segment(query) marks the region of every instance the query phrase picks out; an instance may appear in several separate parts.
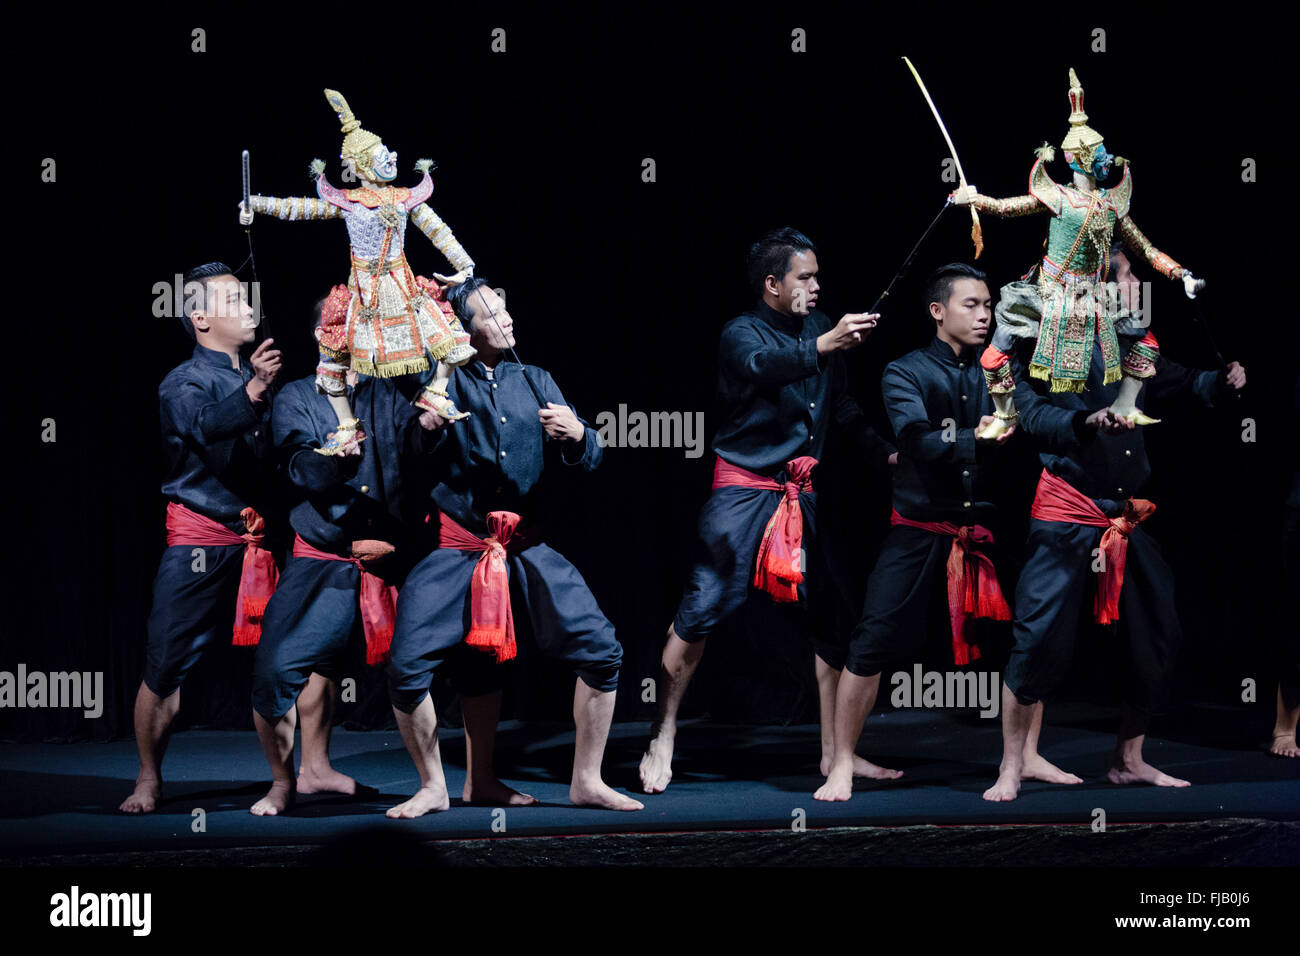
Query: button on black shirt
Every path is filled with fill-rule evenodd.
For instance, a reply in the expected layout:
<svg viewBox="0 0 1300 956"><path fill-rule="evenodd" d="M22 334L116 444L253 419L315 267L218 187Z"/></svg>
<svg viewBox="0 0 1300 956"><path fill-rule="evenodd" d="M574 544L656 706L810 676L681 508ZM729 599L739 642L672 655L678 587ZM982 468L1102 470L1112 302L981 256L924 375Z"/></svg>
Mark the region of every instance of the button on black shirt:
<svg viewBox="0 0 1300 956"><path fill-rule="evenodd" d="M240 512L248 506L261 509L268 488L267 473L271 439L269 424L273 393L268 388L261 403L251 402L244 388L254 375L250 362L242 356L240 369L234 369L227 354L196 345L192 357L170 372L159 386L160 418L166 465L162 491L165 496L242 534L244 530Z"/></svg>

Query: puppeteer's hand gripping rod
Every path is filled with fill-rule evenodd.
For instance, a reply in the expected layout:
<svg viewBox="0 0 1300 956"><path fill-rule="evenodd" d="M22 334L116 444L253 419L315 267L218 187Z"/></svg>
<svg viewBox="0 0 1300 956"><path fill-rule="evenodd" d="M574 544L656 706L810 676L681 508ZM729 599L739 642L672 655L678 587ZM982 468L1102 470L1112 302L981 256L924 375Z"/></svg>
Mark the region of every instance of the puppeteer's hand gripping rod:
<svg viewBox="0 0 1300 956"><path fill-rule="evenodd" d="M243 209L251 212L250 195L250 158L248 150L243 150L241 158L242 170L242 195ZM256 301L260 304L261 298L254 257L250 223L245 229L249 251L248 258L244 261L250 265L254 284L257 289ZM260 323L263 339L270 335L265 310L261 308ZM242 270L243 263L236 271Z"/></svg>

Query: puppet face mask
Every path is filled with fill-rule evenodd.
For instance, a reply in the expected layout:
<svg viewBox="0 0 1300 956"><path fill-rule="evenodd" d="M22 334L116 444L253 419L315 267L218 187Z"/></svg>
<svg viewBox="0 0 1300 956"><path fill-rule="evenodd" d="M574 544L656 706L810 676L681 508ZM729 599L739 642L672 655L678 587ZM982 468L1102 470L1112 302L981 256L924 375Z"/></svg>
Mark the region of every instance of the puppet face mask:
<svg viewBox="0 0 1300 956"><path fill-rule="evenodd" d="M373 149L371 156L371 166L374 179L381 182L390 182L397 176L397 152L391 152L381 143Z"/></svg>
<svg viewBox="0 0 1300 956"><path fill-rule="evenodd" d="M1072 170L1091 176L1098 182L1104 181L1111 171L1115 157L1107 151L1103 142L1092 148L1090 161L1088 154L1082 150L1064 152L1064 157Z"/></svg>

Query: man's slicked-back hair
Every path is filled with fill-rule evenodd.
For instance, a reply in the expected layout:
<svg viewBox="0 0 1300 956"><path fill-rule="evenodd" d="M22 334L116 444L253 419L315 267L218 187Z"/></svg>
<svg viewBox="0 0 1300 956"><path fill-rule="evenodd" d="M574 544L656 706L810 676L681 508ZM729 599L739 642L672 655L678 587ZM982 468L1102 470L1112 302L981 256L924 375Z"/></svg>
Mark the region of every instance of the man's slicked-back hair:
<svg viewBox="0 0 1300 956"><path fill-rule="evenodd" d="M966 263L950 263L935 270L926 281L924 302L927 308L932 303L936 302L946 307L951 297L954 283L961 279L973 279L987 284L987 277L985 273Z"/></svg>
<svg viewBox="0 0 1300 956"><path fill-rule="evenodd" d="M750 246L747 261L747 272L749 283L755 294L762 296L766 277L771 275L781 281L790 270L790 260L795 253L806 251L816 252L816 247L806 235L794 228L786 227L770 232Z"/></svg>
<svg viewBox="0 0 1300 956"><path fill-rule="evenodd" d="M179 318L185 330L191 339L196 339L196 333L187 310L189 302L189 291L193 283L202 283L204 291L204 310L208 310L208 280L226 275L234 275L233 271L225 262L213 261L192 268L186 272L183 278L180 313Z"/></svg>
<svg viewBox="0 0 1300 956"><path fill-rule="evenodd" d="M458 285L452 286L447 293L447 300L463 327L468 332L472 317L472 301L477 299L476 290L490 286L486 279L474 275Z"/></svg>

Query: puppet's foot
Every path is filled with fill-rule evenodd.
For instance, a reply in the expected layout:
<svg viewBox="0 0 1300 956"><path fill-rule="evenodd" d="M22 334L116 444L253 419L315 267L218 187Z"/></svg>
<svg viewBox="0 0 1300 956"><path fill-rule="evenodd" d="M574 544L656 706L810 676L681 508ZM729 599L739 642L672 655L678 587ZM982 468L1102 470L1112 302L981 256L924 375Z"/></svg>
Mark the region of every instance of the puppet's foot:
<svg viewBox="0 0 1300 956"><path fill-rule="evenodd" d="M434 412L447 421L457 421L466 419L470 417L469 413L459 411L445 390L438 389L432 386L427 386L418 399L413 403L416 407Z"/></svg>
<svg viewBox="0 0 1300 956"><path fill-rule="evenodd" d="M1146 415L1136 404L1144 379L1126 371L1119 384L1117 397L1108 410L1112 415L1135 425L1150 425L1158 422L1159 420Z"/></svg>
<svg viewBox="0 0 1300 956"><path fill-rule="evenodd" d="M1126 408L1117 404L1112 406L1108 409L1115 417L1123 419L1135 425L1143 426L1157 423L1161 420L1145 414L1142 410L1132 406Z"/></svg>
<svg viewBox="0 0 1300 956"><path fill-rule="evenodd" d="M361 429L361 424L359 419L354 418L340 424L338 429L329 437L325 444L314 450L319 454L329 456L341 455L350 446L365 439L365 434Z"/></svg>
<svg viewBox="0 0 1300 956"><path fill-rule="evenodd" d="M1014 426L1018 417L1017 413L1006 415L995 413L993 421L980 432L976 433L976 438L984 440L995 440Z"/></svg>

